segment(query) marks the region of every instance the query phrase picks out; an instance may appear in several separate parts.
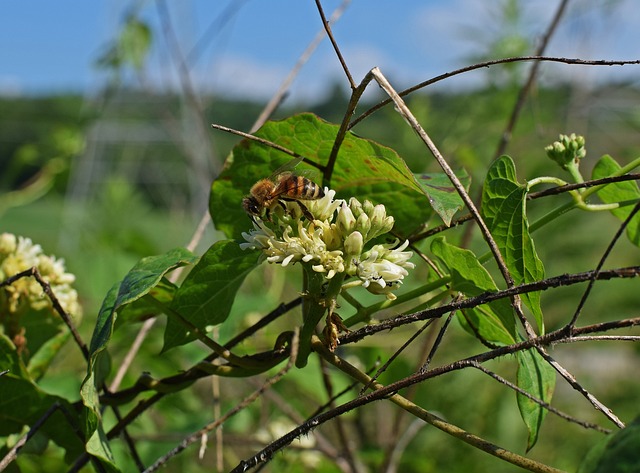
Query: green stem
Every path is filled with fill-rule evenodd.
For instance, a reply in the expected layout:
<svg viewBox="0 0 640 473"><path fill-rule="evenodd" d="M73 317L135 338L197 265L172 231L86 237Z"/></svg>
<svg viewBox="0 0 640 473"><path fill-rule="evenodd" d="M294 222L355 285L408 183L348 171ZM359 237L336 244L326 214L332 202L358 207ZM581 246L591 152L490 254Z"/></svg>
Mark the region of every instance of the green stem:
<svg viewBox="0 0 640 473"><path fill-rule="evenodd" d="M298 354L296 361L296 367L301 368L306 367L311 350L311 339L315 332L316 327L326 312L328 308L335 305L345 277L345 273L337 273L329 282L323 295L323 287L326 281L323 274L315 272L309 267L303 265L307 284L305 298L303 304L303 325L300 334L300 344Z"/></svg>
<svg viewBox="0 0 640 473"><path fill-rule="evenodd" d="M576 161L572 161L566 165L565 168L569 173L572 177L576 183L583 183L584 179L579 170L579 167L577 162Z"/></svg>
<svg viewBox="0 0 640 473"><path fill-rule="evenodd" d="M445 285L451 281L451 277L447 276L419 287L408 292L400 295L394 300L385 300L371 305L367 307L363 307L354 315L343 322L348 328L360 322L368 322L373 314L379 311L411 300L441 287Z"/></svg>

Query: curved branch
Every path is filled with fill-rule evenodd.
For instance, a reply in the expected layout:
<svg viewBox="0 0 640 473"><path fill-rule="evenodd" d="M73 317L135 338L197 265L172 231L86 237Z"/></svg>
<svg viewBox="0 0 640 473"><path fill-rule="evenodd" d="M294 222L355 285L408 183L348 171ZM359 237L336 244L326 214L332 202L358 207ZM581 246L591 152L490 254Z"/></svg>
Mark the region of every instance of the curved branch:
<svg viewBox="0 0 640 473"><path fill-rule="evenodd" d="M403 97L420 89L451 77L475 70L489 67L494 65L518 62L536 61L545 62L553 62L574 65L603 66L607 66L640 65L640 60L621 60L617 61L599 60L585 60L572 58L537 56L520 56L482 62L478 63L445 73L406 89L397 93L399 96ZM352 128L367 117L388 104L392 103L392 99L386 99L367 110L350 123L348 129Z"/></svg>

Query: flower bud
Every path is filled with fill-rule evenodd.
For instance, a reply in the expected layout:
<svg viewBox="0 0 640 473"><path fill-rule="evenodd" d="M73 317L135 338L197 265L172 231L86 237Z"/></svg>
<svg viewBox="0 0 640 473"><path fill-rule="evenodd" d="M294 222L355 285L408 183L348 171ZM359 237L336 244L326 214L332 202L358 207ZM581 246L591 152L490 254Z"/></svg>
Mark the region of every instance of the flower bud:
<svg viewBox="0 0 640 473"><path fill-rule="evenodd" d="M348 204L353 214L356 218L356 219L360 217L360 215L364 212L362 204L355 198L351 197Z"/></svg>
<svg viewBox="0 0 640 473"><path fill-rule="evenodd" d="M361 254L364 245L363 236L359 231L354 231L346 238L344 242L345 256L358 256Z"/></svg>
<svg viewBox="0 0 640 473"><path fill-rule="evenodd" d="M569 135L559 135L559 141L555 141L552 145L545 147L545 151L548 157L560 165L564 169L572 163L577 164L579 160L586 156L585 140L583 136L573 134Z"/></svg>
<svg viewBox="0 0 640 473"><path fill-rule="evenodd" d="M361 213L357 218L356 225L356 229L361 232L364 237L367 241L371 238L368 237L371 227L371 221L369 217L366 213Z"/></svg>
<svg viewBox="0 0 640 473"><path fill-rule="evenodd" d="M389 232L393 227L394 223L393 217L386 215L386 210L383 204L379 204L374 207L371 215L371 228L369 236L368 234L368 239L372 239L379 235Z"/></svg>
<svg viewBox="0 0 640 473"><path fill-rule="evenodd" d="M342 234L343 236L350 234L354 230L356 223L356 219L350 208L344 202L338 211L338 215L336 221L338 229Z"/></svg>
<svg viewBox="0 0 640 473"><path fill-rule="evenodd" d="M364 212L368 214L370 216L372 215L374 210L374 206L373 203L367 200L365 200L362 206Z"/></svg>

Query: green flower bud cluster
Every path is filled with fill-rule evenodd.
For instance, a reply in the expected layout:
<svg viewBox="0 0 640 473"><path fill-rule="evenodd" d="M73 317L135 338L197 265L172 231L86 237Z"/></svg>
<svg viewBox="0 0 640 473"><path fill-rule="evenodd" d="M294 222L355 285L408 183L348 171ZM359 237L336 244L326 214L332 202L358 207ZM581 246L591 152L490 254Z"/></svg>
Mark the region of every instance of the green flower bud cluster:
<svg viewBox="0 0 640 473"><path fill-rule="evenodd" d="M81 308L76 290L71 287L75 280L74 275L65 271L64 261L44 254L40 245L34 245L30 239L14 235L10 233L1 233L0 238L0 281L32 268L36 267L43 279L49 283L53 292L63 308L67 313L76 317L81 317ZM22 278L5 287L0 294L0 313L21 314L30 309L37 310L52 309L51 301L46 297L40 284L33 278Z"/></svg>
<svg viewBox="0 0 640 473"><path fill-rule="evenodd" d="M579 160L586 156L585 140L583 136L572 134L570 136L560 134L559 140L544 148L548 157L560 165L563 169L567 169L570 166L574 166L578 164Z"/></svg>
<svg viewBox="0 0 640 473"><path fill-rule="evenodd" d="M348 200L334 200L335 191L325 188L325 196L317 200L303 202L314 218L312 222L302 219L298 202L285 202L286 210L278 213L270 223L255 218L253 231L242 234L246 242L239 245L244 249L261 249L267 261L285 266L298 262L308 265L313 271L325 274L326 279L331 279L338 273L357 278L359 284L376 294L384 294L391 298L396 297L390 292L401 285L403 278L414 265L408 261L413 252L403 250L407 247L408 241L398 247L398 243L382 245L378 244L365 251L368 242L381 235L388 233L394 225L394 218L387 215L384 205L375 205L368 201L361 202L354 198Z"/></svg>

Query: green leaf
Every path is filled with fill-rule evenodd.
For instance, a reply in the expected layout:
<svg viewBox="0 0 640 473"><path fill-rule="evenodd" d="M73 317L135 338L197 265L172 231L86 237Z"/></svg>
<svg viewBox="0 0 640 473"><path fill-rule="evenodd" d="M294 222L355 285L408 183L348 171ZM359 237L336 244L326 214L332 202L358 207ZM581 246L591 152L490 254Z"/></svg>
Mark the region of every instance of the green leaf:
<svg viewBox="0 0 640 473"><path fill-rule="evenodd" d="M90 346L92 360L96 353L104 349L111 337L117 315L117 311L147 294L160 283L165 274L185 264L193 264L198 258L184 248L176 248L162 255L146 257L139 261L129 272L118 286L116 298L113 299L114 287L105 300L99 313Z"/></svg>
<svg viewBox="0 0 640 473"><path fill-rule="evenodd" d="M447 243L444 238L435 238L431 244L431 252L442 261L449 270L452 279L451 288L464 294L468 297L474 297L486 292L493 292L498 290L490 274L479 262L475 254L468 250L459 248ZM463 324L474 334L487 341L508 344L515 342L515 321L512 307L509 300L505 298L491 302L484 306L463 311Z"/></svg>
<svg viewBox="0 0 640 473"><path fill-rule="evenodd" d="M428 197L433 208L447 226L449 226L453 217L460 209L464 207L464 202L450 181L447 175L443 173L435 173L433 174L415 174L416 179L423 191ZM455 173L468 192L471 179L464 169Z"/></svg>
<svg viewBox="0 0 640 473"><path fill-rule="evenodd" d="M0 437L21 433L25 425L32 426L45 414L47 410L56 404L65 409L69 415L65 416L60 410L56 411L40 429L41 434L65 449L67 458L73 458L82 452L84 448L81 440L76 433L79 429L79 419L75 414L75 409L63 398L48 394L33 382L16 351L14 344L4 335L0 333L0 371L9 370L0 380Z"/></svg>
<svg viewBox="0 0 640 473"><path fill-rule="evenodd" d="M38 350L29 360L28 369L32 379L37 380L41 378L46 372L52 361L58 354L62 348L71 337L71 333L65 325L62 330L49 338L46 342L42 344Z"/></svg>
<svg viewBox="0 0 640 473"><path fill-rule="evenodd" d="M598 190L597 194L603 202L608 204L629 201L636 201L640 200L640 191L635 181L625 181L623 182L611 183ZM620 165L610 156L606 155L601 157L594 167L592 174L592 179L599 179L616 174L621 169ZM636 246L640 246L640 211L630 221L626 229L626 233L629 240ZM624 206L610 211L615 217L622 221L627 219L633 208L632 206Z"/></svg>
<svg viewBox="0 0 640 473"><path fill-rule="evenodd" d="M133 267L121 282L114 285L108 293L100 309L90 345L90 356L87 374L81 388L81 397L85 408L85 435L89 440L86 446L87 452L99 458L108 469L116 468L112 461L111 453L103 431L99 398L99 394L108 371L108 357L105 350L112 335L118 312L121 308L139 299L154 289L160 282L166 273L186 264L193 264L198 258L184 248L176 248L162 255L143 258Z"/></svg>
<svg viewBox="0 0 640 473"><path fill-rule="evenodd" d="M481 214L498 246L516 285L538 281L544 278L544 267L535 250L534 242L529 233L529 226L526 215L526 187L517 182L515 164L509 156L502 156L493 163L489 170L483 187L482 198ZM540 292L531 292L521 296L523 301L532 312L537 323L540 333L544 333L544 322L540 304Z"/></svg>
<svg viewBox="0 0 640 473"><path fill-rule="evenodd" d="M115 327L117 329L122 325L130 323L134 323L143 321L158 314L158 309L157 300L163 304L170 304L174 297L177 290L177 286L169 281L164 277L160 282L149 291L147 295L124 306L119 309ZM153 300L149 299L150 296Z"/></svg>
<svg viewBox="0 0 640 473"><path fill-rule="evenodd" d="M203 256L198 263L189 274L176 293L172 303L171 308L200 329L205 330L207 326L217 325L225 321L229 314L237 292L247 274L257 266L261 252L241 250L237 242L229 240L216 242ZM194 338L192 332L173 317L169 317L165 333L163 351L186 343Z"/></svg>
<svg viewBox="0 0 640 473"><path fill-rule="evenodd" d="M353 196L361 200L367 199L376 204L381 203L387 206L387 213L396 219L396 232L409 235L432 215L432 210L420 186L402 159L393 150L366 139L360 138L348 132L340 150L329 186L337 192L337 197L347 199ZM254 183L269 176L282 165L293 159L287 154L252 140L243 140L234 148L218 178L213 183L210 204L210 211L214 224L230 238L238 238L251 227L250 221L242 209L241 202ZM280 145L303 156L320 166L326 165L339 127L321 120L313 114L305 113L280 121L267 122L255 135ZM305 163L300 163L295 171L315 169Z"/></svg>
<svg viewBox="0 0 640 473"><path fill-rule="evenodd" d="M529 350L517 352L518 367L517 374L517 385L522 389L533 396L549 404L552 398L556 380L556 372L534 348ZM527 451L531 450L537 441L541 426L547 411L537 403L522 394L517 393L517 400L520 413L529 431L527 446Z"/></svg>
<svg viewBox="0 0 640 473"><path fill-rule="evenodd" d="M638 465L640 465L640 418L637 418L625 428L614 433L606 437L589 451L578 469L578 473L625 473L638 471Z"/></svg>
<svg viewBox="0 0 640 473"><path fill-rule="evenodd" d="M134 17L130 17L127 21L122 32L118 40L119 51L123 62L131 64L135 69L141 69L148 54L150 48L152 37L151 30L148 25L142 22L138 19Z"/></svg>

